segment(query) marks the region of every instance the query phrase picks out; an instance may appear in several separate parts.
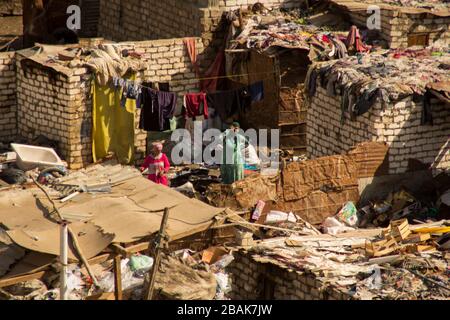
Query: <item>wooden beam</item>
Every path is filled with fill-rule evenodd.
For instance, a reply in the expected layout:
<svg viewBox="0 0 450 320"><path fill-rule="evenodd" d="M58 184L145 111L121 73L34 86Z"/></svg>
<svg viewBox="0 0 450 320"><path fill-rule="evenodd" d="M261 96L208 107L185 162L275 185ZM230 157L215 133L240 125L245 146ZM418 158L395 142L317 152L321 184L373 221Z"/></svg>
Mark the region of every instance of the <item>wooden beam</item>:
<svg viewBox="0 0 450 320"><path fill-rule="evenodd" d="M46 271L42 271L35 273L11 278L8 278L0 280L0 288L6 287L19 283L27 281L36 279L40 279L45 275Z"/></svg>
<svg viewBox="0 0 450 320"><path fill-rule="evenodd" d="M115 292L114 297L115 295L115 300L122 300L123 298L122 285L121 266L121 262L122 258L119 254L114 257L114 288Z"/></svg>
<svg viewBox="0 0 450 320"><path fill-rule="evenodd" d="M152 300L153 296L153 291L157 273L158 272L161 260L162 245L164 241L166 227L169 216L169 208L165 208L163 217L161 223L159 232L158 237L155 244L154 253L154 263L152 268L149 272L149 277L148 286L145 287L144 294L144 300ZM149 244L149 250L153 246L151 241Z"/></svg>

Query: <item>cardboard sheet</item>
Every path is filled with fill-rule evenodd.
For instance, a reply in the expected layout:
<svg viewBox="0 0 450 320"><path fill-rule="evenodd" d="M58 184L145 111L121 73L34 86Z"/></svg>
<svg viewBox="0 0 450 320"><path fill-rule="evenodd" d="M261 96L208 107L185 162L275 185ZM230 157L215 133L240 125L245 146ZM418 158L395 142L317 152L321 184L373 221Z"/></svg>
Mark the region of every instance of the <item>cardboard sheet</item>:
<svg viewBox="0 0 450 320"><path fill-rule="evenodd" d="M284 200L289 201L298 200L303 198L313 191L336 192L352 187L358 187L357 174L357 166L355 161L351 158L347 156L331 156L302 162L296 162L288 164L282 174Z"/></svg>
<svg viewBox="0 0 450 320"><path fill-rule="evenodd" d="M87 258L95 256L106 248L111 242L128 243L137 241L154 233L159 230L164 208L168 207L170 211L167 232L173 241L205 230L214 222L214 217L225 210L220 208L215 208L197 200L189 198L167 187L156 184L141 176L128 179L114 186L111 194L82 194L63 204L58 204L61 214L68 213L72 215L81 214L93 217L87 222L77 222L70 225L79 236L80 245ZM6 226L8 230L8 234L15 243L33 251L55 255L59 255L59 226L47 218L50 203L39 189L34 188L27 190L16 190L0 192L0 223ZM120 172L115 165L111 170L115 176L120 176ZM122 168L124 176L129 176L130 170L126 168ZM75 259L75 251L71 250L69 257ZM89 172L91 177L96 175L96 171Z"/></svg>
<svg viewBox="0 0 450 320"><path fill-rule="evenodd" d="M389 158L388 154L389 150L389 146L386 144L378 142L365 142L357 145L354 149L349 152L349 156L353 157L357 164L358 172L358 178L367 178L376 176L389 175Z"/></svg>
<svg viewBox="0 0 450 320"><path fill-rule="evenodd" d="M41 231L17 229L13 230L7 232L14 242L20 246L36 252L51 254L57 256L60 252L60 229L58 225L55 226L47 230L41 230ZM111 243L114 238L114 234L105 234L97 227L90 223L75 223L70 226L73 231L78 237L78 241L83 252L87 259L94 257L106 248ZM70 237L69 238L69 259L78 260L76 253L76 251L71 244Z"/></svg>

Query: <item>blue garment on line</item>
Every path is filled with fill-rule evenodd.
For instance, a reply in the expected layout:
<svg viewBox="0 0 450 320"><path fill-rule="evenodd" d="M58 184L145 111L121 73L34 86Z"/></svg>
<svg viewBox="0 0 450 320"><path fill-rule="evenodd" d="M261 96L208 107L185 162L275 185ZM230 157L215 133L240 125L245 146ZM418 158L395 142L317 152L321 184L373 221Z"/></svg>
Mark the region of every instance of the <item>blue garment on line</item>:
<svg viewBox="0 0 450 320"><path fill-rule="evenodd" d="M263 100L264 98L264 85L263 81L259 81L249 86L248 89L250 93L252 102L258 102Z"/></svg>

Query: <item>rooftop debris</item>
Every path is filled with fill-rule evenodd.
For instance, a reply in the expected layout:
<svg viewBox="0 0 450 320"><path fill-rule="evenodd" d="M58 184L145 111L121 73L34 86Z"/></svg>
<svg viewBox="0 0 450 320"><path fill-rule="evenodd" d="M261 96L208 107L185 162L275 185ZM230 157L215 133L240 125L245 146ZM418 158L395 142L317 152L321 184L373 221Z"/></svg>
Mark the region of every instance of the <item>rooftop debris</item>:
<svg viewBox="0 0 450 320"><path fill-rule="evenodd" d="M348 50L354 50L353 44L349 40L349 31L351 25L344 23L340 25L330 28L330 26L318 26L310 22L307 17L301 17L295 14L296 10L289 12L281 12L273 11L266 15L257 14L247 17L247 21L241 32L231 41L228 49L231 51L238 49L253 49L271 55L276 53L278 49L299 49L309 51L309 56L311 60L328 60L336 58L342 58L348 56ZM311 21L317 20L317 15Z"/></svg>
<svg viewBox="0 0 450 320"><path fill-rule="evenodd" d="M386 259L371 259L366 256L364 248L365 243L377 237L374 233L369 234L359 231L354 231L336 236L291 236L287 238L276 238L261 241L249 249L242 249L243 253L247 252L253 260L259 263L269 263L290 271L315 275L324 287L331 286L347 294L350 298L367 300L378 299L447 299L450 295L448 283L448 263L443 252L430 252L408 253L397 256L382 256Z"/></svg>
<svg viewBox="0 0 450 320"><path fill-rule="evenodd" d="M384 103L395 102L413 95L423 96L429 91L445 102L449 102L450 78L448 70L450 65L450 56L446 49L431 48L421 49L409 49L391 50L359 56L355 56L333 61L316 63L310 67L305 83L305 91L310 96L314 95L318 82L332 95L339 95L343 97L343 108L352 112L355 116L365 113L374 102L379 101ZM350 97L354 97L352 105L348 105Z"/></svg>

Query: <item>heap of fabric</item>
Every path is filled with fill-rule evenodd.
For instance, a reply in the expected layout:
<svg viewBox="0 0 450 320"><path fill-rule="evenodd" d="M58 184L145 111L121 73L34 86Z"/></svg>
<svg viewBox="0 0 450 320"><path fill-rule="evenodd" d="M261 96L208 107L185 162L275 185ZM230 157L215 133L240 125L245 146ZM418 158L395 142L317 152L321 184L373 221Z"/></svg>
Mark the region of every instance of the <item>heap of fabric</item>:
<svg viewBox="0 0 450 320"><path fill-rule="evenodd" d="M240 34L233 40L229 49L235 49L239 48L254 49L262 53L271 54L275 52L277 48L300 49L310 51L310 58L313 60L327 60L335 58L347 57L346 37L323 29L310 24L300 24L282 16L272 17L262 17L256 14L250 18Z"/></svg>
<svg viewBox="0 0 450 320"><path fill-rule="evenodd" d="M393 50L377 53L348 57L343 59L313 64L308 71L305 84L306 94L311 97L316 93L317 84L327 89L328 95L342 95L342 111L347 111L354 117L361 115L368 111L379 98L386 103L398 101L410 95L426 97L430 87L448 99L450 75L449 71L450 65L450 53L443 51L434 51L430 48L418 50Z"/></svg>
<svg viewBox="0 0 450 320"><path fill-rule="evenodd" d="M97 82L102 86L106 85L115 78L120 78L129 72L135 72L146 69L147 65L139 59L131 57L124 57L118 47L112 44L101 45L97 48L92 50L90 56L87 57L83 65L92 69L95 73Z"/></svg>

